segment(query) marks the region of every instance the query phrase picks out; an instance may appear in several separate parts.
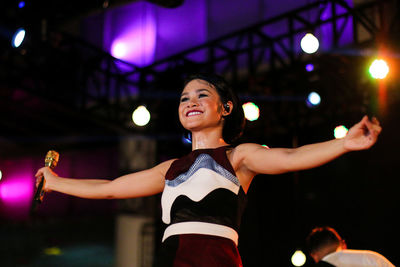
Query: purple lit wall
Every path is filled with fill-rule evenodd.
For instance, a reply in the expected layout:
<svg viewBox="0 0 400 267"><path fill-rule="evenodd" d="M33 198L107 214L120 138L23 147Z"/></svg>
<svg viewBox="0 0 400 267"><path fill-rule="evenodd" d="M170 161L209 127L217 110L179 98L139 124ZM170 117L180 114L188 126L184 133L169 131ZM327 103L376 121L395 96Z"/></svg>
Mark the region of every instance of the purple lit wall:
<svg viewBox="0 0 400 267"><path fill-rule="evenodd" d="M104 49L112 53L116 57L140 66L146 66L156 61L229 33L249 26L266 19L271 18L312 2L308 0L280 0L279 2L268 0L221 0L217 1L205 0L191 0L176 8L166 8L143 1L138 1L119 7L107 10L103 14L93 16L87 19L84 26L85 30L95 42L102 40ZM274 36L285 31L288 25L281 25L277 24L265 29L266 33ZM331 43L331 29L327 26L319 34L322 39L322 47ZM345 28L345 35L351 37L351 22ZM329 5L323 13L324 18L330 17L330 10ZM102 31L94 35L96 25L102 27ZM345 0L351 5L353 0ZM341 45L347 40L340 40ZM316 14L304 14L311 16Z"/></svg>
<svg viewBox="0 0 400 267"><path fill-rule="evenodd" d="M208 40L207 23L207 1L203 0L191 0L189 1L184 1L183 5L174 9L170 9L159 7L157 9L157 39L156 60L158 60L204 43Z"/></svg>

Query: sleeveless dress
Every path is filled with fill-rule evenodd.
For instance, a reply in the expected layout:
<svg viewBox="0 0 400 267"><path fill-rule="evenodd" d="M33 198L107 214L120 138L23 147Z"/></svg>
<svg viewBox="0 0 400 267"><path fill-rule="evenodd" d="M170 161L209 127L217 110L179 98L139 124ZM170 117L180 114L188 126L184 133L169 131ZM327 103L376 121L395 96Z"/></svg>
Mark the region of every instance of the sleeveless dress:
<svg viewBox="0 0 400 267"><path fill-rule="evenodd" d="M241 217L247 201L246 195L242 188L225 152L230 146L225 146L214 149L200 149L192 151L187 155L173 162L165 177L165 185L161 200L162 208L162 220L166 224L158 266L191 267L199 267L203 266L212 267L232 267L243 266L237 247L238 241L238 233Z"/></svg>

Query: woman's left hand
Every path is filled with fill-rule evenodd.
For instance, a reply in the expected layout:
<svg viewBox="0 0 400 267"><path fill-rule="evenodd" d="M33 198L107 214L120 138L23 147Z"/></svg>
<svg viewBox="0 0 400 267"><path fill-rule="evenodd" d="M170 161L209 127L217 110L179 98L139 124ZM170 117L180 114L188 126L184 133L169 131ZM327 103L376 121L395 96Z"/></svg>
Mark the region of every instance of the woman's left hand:
<svg viewBox="0 0 400 267"><path fill-rule="evenodd" d="M380 125L378 120L374 117L370 121L367 116L364 116L360 122L351 127L344 139L344 148L350 151L367 149L376 143L378 136L382 129Z"/></svg>

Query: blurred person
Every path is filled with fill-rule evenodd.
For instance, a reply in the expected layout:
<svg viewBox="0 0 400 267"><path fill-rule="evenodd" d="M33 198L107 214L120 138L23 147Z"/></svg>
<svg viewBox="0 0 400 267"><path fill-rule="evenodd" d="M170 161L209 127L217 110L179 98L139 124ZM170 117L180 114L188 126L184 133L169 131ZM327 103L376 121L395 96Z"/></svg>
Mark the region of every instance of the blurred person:
<svg viewBox="0 0 400 267"><path fill-rule="evenodd" d="M369 267L395 267L390 261L380 254L376 252L368 250L359 250L347 249L347 245L344 239L342 239L335 229L325 226L327 227L318 227L313 229L306 239L306 242L309 253L316 263L316 266L326 266L349 267L362 267L360 266Z"/></svg>

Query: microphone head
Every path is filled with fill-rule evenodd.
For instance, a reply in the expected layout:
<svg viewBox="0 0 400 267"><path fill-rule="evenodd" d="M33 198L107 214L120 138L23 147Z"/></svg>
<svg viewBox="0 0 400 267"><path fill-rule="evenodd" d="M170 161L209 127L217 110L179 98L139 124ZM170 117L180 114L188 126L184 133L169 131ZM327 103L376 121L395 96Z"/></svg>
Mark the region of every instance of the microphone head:
<svg viewBox="0 0 400 267"><path fill-rule="evenodd" d="M45 159L45 165L46 167L50 167L52 169L56 166L59 160L59 153L53 150L51 150L47 152Z"/></svg>

